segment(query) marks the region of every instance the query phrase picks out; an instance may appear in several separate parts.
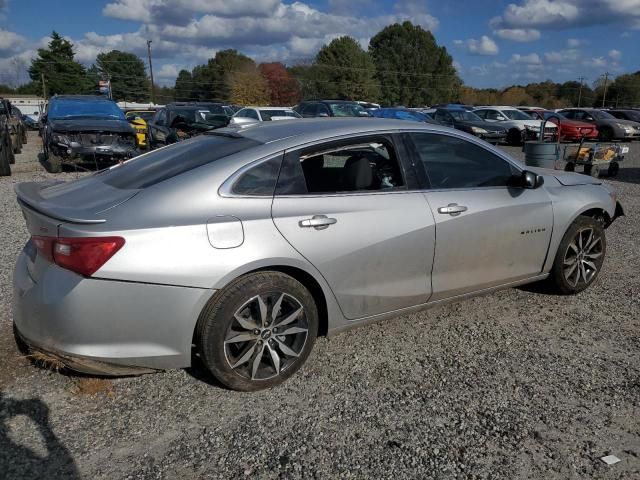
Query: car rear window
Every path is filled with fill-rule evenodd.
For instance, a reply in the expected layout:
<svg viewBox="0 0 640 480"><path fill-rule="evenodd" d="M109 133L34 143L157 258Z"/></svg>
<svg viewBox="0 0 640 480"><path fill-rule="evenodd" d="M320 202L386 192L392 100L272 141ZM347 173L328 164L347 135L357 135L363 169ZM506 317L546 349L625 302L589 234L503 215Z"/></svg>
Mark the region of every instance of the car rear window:
<svg viewBox="0 0 640 480"><path fill-rule="evenodd" d="M196 168L261 144L257 141L240 136L236 136L217 134L208 134L177 143L157 150L102 171L96 173L96 175L102 176L105 183L116 188L127 189L142 189L156 184Z"/></svg>

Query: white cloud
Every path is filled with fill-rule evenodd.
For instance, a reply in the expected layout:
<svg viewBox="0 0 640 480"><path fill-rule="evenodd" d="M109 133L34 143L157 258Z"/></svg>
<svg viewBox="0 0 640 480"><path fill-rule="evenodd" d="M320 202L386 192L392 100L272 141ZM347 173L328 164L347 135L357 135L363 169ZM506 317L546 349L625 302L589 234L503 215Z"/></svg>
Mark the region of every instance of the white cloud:
<svg viewBox="0 0 640 480"><path fill-rule="evenodd" d="M579 51L575 49L568 49L564 50L544 52L544 57L546 62L555 64L576 62L579 58Z"/></svg>
<svg viewBox="0 0 640 480"><path fill-rule="evenodd" d="M537 65L542 63L540 58L537 53L531 53L526 55L514 54L511 57L510 61L513 63L524 64Z"/></svg>
<svg viewBox="0 0 640 480"><path fill-rule="evenodd" d="M24 46L26 42L25 38L20 35L8 30L4 30L0 28L0 53L5 52L12 52Z"/></svg>
<svg viewBox="0 0 640 480"><path fill-rule="evenodd" d="M622 52L616 49L613 49L608 52L609 59L610 58L615 61L620 60L622 56Z"/></svg>
<svg viewBox="0 0 640 480"><path fill-rule="evenodd" d="M541 29L564 28L573 28L585 25L621 23L629 25L633 28L640 28L640 0L518 0L518 2L509 4L500 16L493 18L490 24L494 29L532 28Z"/></svg>
<svg viewBox="0 0 640 480"><path fill-rule="evenodd" d="M499 49L494 40L484 34L480 39L469 39L465 41L461 40L454 40L454 45L464 48L472 55L480 55L485 56L498 55Z"/></svg>
<svg viewBox="0 0 640 480"><path fill-rule="evenodd" d="M514 41L519 42L527 42L534 41L540 39L541 35L539 30L535 29L498 29L493 32L496 36L502 39Z"/></svg>
<svg viewBox="0 0 640 480"><path fill-rule="evenodd" d="M582 46L587 44L588 42L585 40L574 38L569 38L567 41L567 47L574 49Z"/></svg>

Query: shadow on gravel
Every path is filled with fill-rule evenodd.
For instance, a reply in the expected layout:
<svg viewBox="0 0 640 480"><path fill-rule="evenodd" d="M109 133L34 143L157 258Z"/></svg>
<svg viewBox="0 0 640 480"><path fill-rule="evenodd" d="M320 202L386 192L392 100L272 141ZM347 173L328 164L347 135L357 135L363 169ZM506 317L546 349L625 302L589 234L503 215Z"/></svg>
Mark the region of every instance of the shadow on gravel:
<svg viewBox="0 0 640 480"><path fill-rule="evenodd" d="M49 410L46 404L40 399L17 400L5 397L0 391L0 470L2 478L13 479L48 479L61 478L73 480L81 478L74 461L66 447L58 440L51 427L49 419ZM46 449L46 456L13 441L10 434L11 430L11 420L19 416L24 416L30 419L36 427ZM16 425L20 425L24 422L18 421Z"/></svg>
<svg viewBox="0 0 640 480"><path fill-rule="evenodd" d="M199 356L192 352L191 366L185 369L188 375L189 375L197 380L207 384L211 386L226 390L230 390L226 386L219 382L209 371L203 363Z"/></svg>
<svg viewBox="0 0 640 480"><path fill-rule="evenodd" d="M532 293L543 295L558 296L564 296L552 287L549 282L543 280L534 283L526 284L521 286L515 287L516 289L527 292Z"/></svg>
<svg viewBox="0 0 640 480"><path fill-rule="evenodd" d="M617 181L636 184L640 184L640 168L628 168L622 167L624 168L620 168L618 175L612 179Z"/></svg>

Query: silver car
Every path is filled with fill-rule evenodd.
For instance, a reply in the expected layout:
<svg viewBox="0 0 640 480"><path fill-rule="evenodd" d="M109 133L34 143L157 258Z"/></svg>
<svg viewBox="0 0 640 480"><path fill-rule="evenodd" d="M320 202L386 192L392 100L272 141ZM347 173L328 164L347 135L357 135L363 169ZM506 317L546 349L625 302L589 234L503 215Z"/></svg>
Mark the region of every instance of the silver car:
<svg viewBox="0 0 640 480"><path fill-rule="evenodd" d="M242 129L221 129L144 155L70 183L21 183L15 190L32 236L17 260L14 278L14 319L17 338L31 349L62 361L72 369L100 374L124 374L190 366L193 350L220 383L237 390L255 390L276 385L294 374L310 354L317 336L502 288L545 280L564 295L578 293L594 282L603 263L606 249L605 229L622 211L612 190L593 177L560 171L528 170L491 145L462 132L431 124L350 118L269 122Z"/></svg>

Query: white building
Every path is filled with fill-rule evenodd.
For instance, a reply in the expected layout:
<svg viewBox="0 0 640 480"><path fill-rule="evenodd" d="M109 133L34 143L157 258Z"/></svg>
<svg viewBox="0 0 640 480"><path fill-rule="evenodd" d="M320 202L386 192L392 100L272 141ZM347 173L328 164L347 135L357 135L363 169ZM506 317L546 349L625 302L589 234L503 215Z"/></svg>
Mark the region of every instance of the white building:
<svg viewBox="0 0 640 480"><path fill-rule="evenodd" d="M33 95L5 94L0 96L10 101L12 105L16 106L25 115L37 121L44 110L47 101L41 97Z"/></svg>

